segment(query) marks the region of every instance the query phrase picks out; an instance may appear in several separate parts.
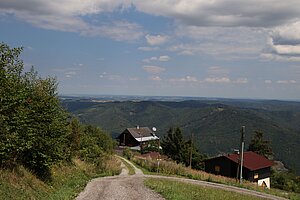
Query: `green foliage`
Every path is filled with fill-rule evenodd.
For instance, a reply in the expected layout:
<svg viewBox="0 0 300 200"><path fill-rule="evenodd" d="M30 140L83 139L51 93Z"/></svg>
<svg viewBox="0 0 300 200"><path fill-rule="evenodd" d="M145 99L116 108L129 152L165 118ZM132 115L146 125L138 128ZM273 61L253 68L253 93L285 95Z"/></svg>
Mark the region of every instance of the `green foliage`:
<svg viewBox="0 0 300 200"><path fill-rule="evenodd" d="M180 163L184 163L187 167L190 163L190 154L192 150L192 168L199 169L203 169L204 167L203 160L207 157L203 155L199 152L199 150L193 145L191 140L187 141L183 138L183 135L181 129L177 127L176 129L170 128L166 135L163 139L161 143L163 153L175 161L176 161Z"/></svg>
<svg viewBox="0 0 300 200"><path fill-rule="evenodd" d="M186 160L188 152L188 146L187 146L182 134L181 130L177 127L176 129L172 128L169 129L166 136L162 139L161 144L163 151L164 154L171 158L175 161L183 163L186 163Z"/></svg>
<svg viewBox="0 0 300 200"><path fill-rule="evenodd" d="M293 192L300 193L300 179L299 175L298 178L294 173L288 172L281 172L274 170L272 170L271 177L271 183L272 187L284 190Z"/></svg>
<svg viewBox="0 0 300 200"><path fill-rule="evenodd" d="M255 134L251 140L250 145L249 143L248 151L252 151L257 153L258 154L270 159L273 157L273 153L272 149L270 145L270 141L265 140L263 139L263 135L264 133L259 131L255 131Z"/></svg>
<svg viewBox="0 0 300 200"><path fill-rule="evenodd" d="M72 118L69 123L69 128L71 133L68 138L69 142L69 146L71 157L78 157L83 160L87 162L95 164L100 170L103 166L108 155L112 154L115 143L110 136L99 128L91 125L84 125L79 123L78 119Z"/></svg>
<svg viewBox="0 0 300 200"><path fill-rule="evenodd" d="M134 155L130 149L129 148L125 148L123 151L123 155L126 159L131 160L131 159Z"/></svg>
<svg viewBox="0 0 300 200"><path fill-rule="evenodd" d="M159 148L159 141L157 140L151 140L149 141L148 141L146 146L143 146L141 153L143 154L151 152L161 152Z"/></svg>
<svg viewBox="0 0 300 200"><path fill-rule="evenodd" d="M41 178L47 178L49 175L49 170L51 165L61 160L65 159L66 138L68 134L66 120L67 115L60 105L57 95L57 84L55 79L51 78L41 79L32 68L30 72L23 73L23 63L19 58L22 48L15 48L11 49L6 44L0 43L0 83L0 120L1 124L0 141L0 167L12 168L20 164L25 166L32 170Z"/></svg>

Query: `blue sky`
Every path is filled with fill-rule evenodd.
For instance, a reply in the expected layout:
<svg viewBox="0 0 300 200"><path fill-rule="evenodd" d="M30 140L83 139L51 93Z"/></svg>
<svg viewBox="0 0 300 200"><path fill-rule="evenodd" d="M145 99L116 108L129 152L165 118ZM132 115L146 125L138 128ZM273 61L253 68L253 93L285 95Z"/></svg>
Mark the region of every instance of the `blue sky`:
<svg viewBox="0 0 300 200"><path fill-rule="evenodd" d="M24 46L23 58L26 71L33 65L42 77L55 76L59 83L59 94L77 94L156 95L240 98L285 99L300 99L300 2L296 0L281 1L277 0L220 0L216 1L202 0L159 0L151 1L129 0L54 0L50 1L38 0L0 0L0 41L8 44L13 47Z"/></svg>

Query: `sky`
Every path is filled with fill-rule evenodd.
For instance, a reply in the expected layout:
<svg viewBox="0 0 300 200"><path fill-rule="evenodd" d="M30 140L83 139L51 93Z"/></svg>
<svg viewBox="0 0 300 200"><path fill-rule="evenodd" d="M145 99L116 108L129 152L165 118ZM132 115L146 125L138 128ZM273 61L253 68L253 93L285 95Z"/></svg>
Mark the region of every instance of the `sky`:
<svg viewBox="0 0 300 200"><path fill-rule="evenodd" d="M59 94L126 95L214 97L235 98L300 100L300 0L294 0L179 0L155 0L149 1L133 0L0 0L0 41L14 47L24 46L22 57L27 72L32 65L42 77L57 77Z"/></svg>

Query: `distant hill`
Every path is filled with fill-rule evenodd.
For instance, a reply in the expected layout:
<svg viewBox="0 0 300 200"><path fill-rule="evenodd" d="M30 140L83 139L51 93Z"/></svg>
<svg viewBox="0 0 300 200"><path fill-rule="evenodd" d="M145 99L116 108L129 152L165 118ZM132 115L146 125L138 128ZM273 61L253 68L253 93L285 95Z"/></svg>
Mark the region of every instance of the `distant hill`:
<svg viewBox="0 0 300 200"><path fill-rule="evenodd" d="M69 99L63 99L63 106L79 118L82 122L99 126L106 131L110 133L115 137L128 127L141 126L156 127L158 135L162 137L170 127L180 127L187 138L193 133L196 144L201 151L211 156L230 152L239 147L240 133L240 129L242 125L246 125L246 147L248 147L249 142L255 130L264 131L266 139L270 140L275 154L275 158L283 161L285 165L300 174L300 102L249 100L230 100L226 99L218 100L192 100L176 102L177 101L140 101L136 102L132 101L114 102L95 102L91 100Z"/></svg>

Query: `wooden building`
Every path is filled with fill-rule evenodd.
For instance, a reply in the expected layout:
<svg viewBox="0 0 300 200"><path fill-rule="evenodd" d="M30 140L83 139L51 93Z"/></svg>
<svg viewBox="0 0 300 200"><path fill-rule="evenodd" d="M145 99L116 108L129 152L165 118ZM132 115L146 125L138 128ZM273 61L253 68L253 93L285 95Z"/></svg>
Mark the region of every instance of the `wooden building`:
<svg viewBox="0 0 300 200"><path fill-rule="evenodd" d="M245 179L253 182L257 182L259 186L270 188L270 176L271 172L270 169L273 164L273 162L262 156L250 151L244 152L243 173L243 179ZM235 178L237 177L239 161L239 154L227 154L222 156L209 159L205 161L205 171L209 173Z"/></svg>
<svg viewBox="0 0 300 200"><path fill-rule="evenodd" d="M140 127L138 126L134 128L128 128L123 131L118 137L117 139L119 140L119 146L125 146L130 147L133 149L139 150L144 147L146 147L150 145L157 145L155 146L159 147L159 137L155 135L155 132L149 128L147 127Z"/></svg>

